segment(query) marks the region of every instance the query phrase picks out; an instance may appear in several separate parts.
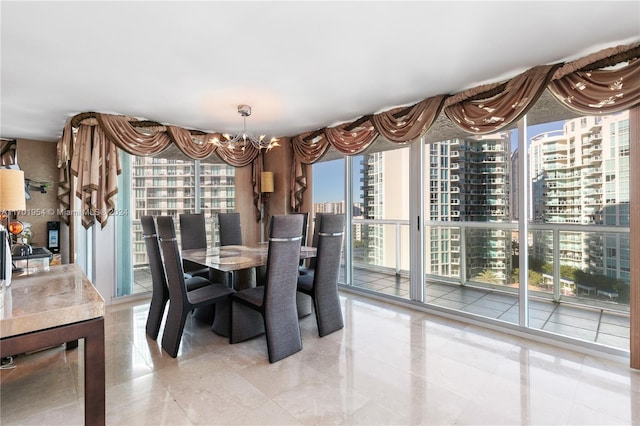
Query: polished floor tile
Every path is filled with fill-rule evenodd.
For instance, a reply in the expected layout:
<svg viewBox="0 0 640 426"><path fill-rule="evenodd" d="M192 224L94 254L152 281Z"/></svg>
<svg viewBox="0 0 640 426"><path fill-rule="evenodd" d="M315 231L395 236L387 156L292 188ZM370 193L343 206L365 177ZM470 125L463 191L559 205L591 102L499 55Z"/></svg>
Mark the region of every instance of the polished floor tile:
<svg viewBox="0 0 640 426"><path fill-rule="evenodd" d="M529 321L530 327L578 339L596 343L628 351L629 347L629 312L607 309L606 303L597 306L556 303L548 299L538 300L532 297L529 301ZM519 321L519 306L517 294L470 286L463 286L453 283L426 281L424 300L426 304L460 311L517 325ZM390 272L375 270L364 267L356 267L352 276L354 287L392 297L410 300L410 283L408 277ZM151 277L147 268L137 268L134 273L134 293L139 294L151 291ZM340 268L341 282L344 282L344 269Z"/></svg>
<svg viewBox="0 0 640 426"><path fill-rule="evenodd" d="M314 315L300 319L304 350L273 364L268 363L265 336L230 346L227 339L211 332L209 326L189 316L178 357L174 359L161 350L159 341L150 340L144 332L148 305L147 300L109 306L105 318L106 360L106 412L108 425L314 425L319 424L462 425L580 425L584 424L627 425L640 424L640 372L628 369L628 360L597 357L352 294L340 295L346 328L319 339ZM15 358L15 368L0 370L0 425L69 425L83 422L82 343L77 350L65 351L62 346ZM493 309L509 304L509 299L472 294L485 301L476 308ZM615 316L600 325L600 335L624 334ZM555 313L572 321L593 321L591 314L576 314L569 310ZM449 302L473 306L454 295ZM512 305L503 312L517 314L517 307ZM545 311L549 320L553 311Z"/></svg>

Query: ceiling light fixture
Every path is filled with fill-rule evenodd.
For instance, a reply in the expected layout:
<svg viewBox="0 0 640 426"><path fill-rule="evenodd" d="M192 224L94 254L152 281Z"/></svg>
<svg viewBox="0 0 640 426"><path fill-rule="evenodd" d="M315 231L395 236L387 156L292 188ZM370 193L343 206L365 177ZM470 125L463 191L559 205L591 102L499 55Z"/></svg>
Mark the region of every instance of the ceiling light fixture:
<svg viewBox="0 0 640 426"><path fill-rule="evenodd" d="M243 105L238 105L238 114L243 117L243 132L233 136L224 133L224 140L214 136L211 142L218 146L222 146L233 149L239 147L244 151L245 148L249 143L260 150L264 148L267 152L274 147L279 146L278 139L276 138L267 139L266 135L261 135L257 137L247 132L246 127L246 117L251 116L251 106L242 104Z"/></svg>

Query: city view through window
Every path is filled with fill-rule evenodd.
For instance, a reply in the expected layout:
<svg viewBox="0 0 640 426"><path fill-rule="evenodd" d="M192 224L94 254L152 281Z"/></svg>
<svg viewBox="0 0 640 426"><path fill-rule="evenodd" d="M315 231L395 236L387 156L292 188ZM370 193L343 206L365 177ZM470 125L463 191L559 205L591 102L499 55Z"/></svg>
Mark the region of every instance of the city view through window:
<svg viewBox="0 0 640 426"><path fill-rule="evenodd" d="M176 231L180 239L180 231L178 218L181 213L195 213L196 175L194 161L174 160L150 157L133 157L123 154L127 157L123 164L123 168L128 167L131 178L130 191L124 191L118 202L130 203L127 210L132 212L130 222L120 224L125 228L122 234L124 242L131 240L130 250L121 250L122 256L120 262L132 264L133 268L121 268L121 270L133 270L133 277L119 281L118 295L126 295L151 291L151 282L145 245L140 220L142 215L169 215L175 218ZM216 213L235 211L235 167L223 164L199 164L200 211L204 213L206 220L207 241L210 245L217 238Z"/></svg>
<svg viewBox="0 0 640 426"><path fill-rule="evenodd" d="M524 210L519 210L517 131L455 139L425 145L425 272L427 278L452 280L458 283L517 291L519 280L519 262L518 223L521 211L525 210L531 226L528 237L529 261L529 288L532 292L558 299L605 303L613 309L628 310L630 258L629 243L629 112L608 116L592 116L534 126L527 129L528 199ZM408 275L409 250L408 148L400 147L394 150L368 153L354 157L353 210L353 265ZM314 165L314 212L344 213L344 160L335 160ZM395 292L395 296L410 297L407 290ZM560 264L554 266L554 253Z"/></svg>

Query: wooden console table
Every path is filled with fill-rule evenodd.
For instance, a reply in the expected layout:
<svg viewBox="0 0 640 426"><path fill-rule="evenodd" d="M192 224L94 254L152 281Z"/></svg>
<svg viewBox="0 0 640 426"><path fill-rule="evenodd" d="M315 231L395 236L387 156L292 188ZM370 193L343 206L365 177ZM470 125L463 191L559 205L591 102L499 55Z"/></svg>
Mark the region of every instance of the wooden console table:
<svg viewBox="0 0 640 426"><path fill-rule="evenodd" d="M21 276L14 276L10 286L0 288L0 357L6 357L62 344L77 339L84 339L84 353L85 425L105 425L105 354L104 331L104 301L96 289L76 264L53 266L47 271L40 271Z"/></svg>

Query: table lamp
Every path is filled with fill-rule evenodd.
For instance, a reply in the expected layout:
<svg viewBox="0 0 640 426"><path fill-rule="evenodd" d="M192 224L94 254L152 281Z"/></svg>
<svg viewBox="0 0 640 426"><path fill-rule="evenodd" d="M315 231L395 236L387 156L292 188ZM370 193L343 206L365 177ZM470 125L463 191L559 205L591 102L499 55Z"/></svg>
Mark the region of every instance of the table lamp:
<svg viewBox="0 0 640 426"><path fill-rule="evenodd" d="M264 242L265 240L265 234L268 234L265 229L268 225L268 201L271 195L274 191L274 183L273 172L267 171L261 173L261 195L262 205L261 216L261 220L263 224L261 228L261 241Z"/></svg>
<svg viewBox="0 0 640 426"><path fill-rule="evenodd" d="M26 210L26 203L24 187L24 171L15 169L0 169L0 212L5 212L5 216L8 217L8 212L13 211ZM11 251L9 244L7 231L3 223L0 222L0 279L6 286L10 285L12 268Z"/></svg>

